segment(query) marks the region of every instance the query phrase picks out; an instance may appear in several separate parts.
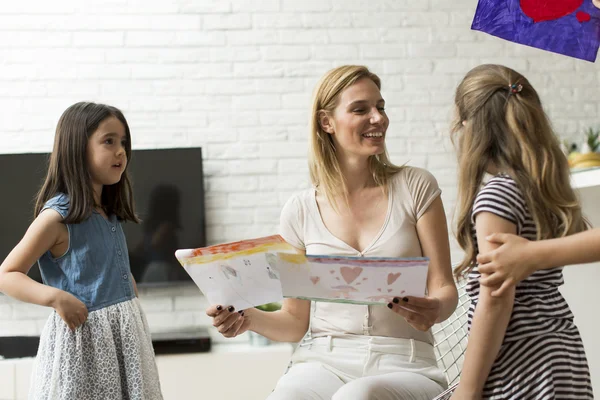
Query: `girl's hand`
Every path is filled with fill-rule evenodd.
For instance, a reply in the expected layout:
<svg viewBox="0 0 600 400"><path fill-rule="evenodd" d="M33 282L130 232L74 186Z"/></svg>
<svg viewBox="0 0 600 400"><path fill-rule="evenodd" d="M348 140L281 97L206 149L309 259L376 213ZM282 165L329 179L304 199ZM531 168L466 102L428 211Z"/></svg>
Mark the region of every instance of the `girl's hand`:
<svg viewBox="0 0 600 400"><path fill-rule="evenodd" d="M598 8L600 8L600 0L592 0L593 4Z"/></svg>
<svg viewBox="0 0 600 400"><path fill-rule="evenodd" d="M88 310L84 303L68 292L63 291L59 291L54 300L52 306L71 330L73 331L80 326L87 320L88 314Z"/></svg>
<svg viewBox="0 0 600 400"><path fill-rule="evenodd" d="M425 297L421 298L411 296L407 296L402 298L395 297L391 303L388 303L388 308L404 318L414 328L421 331L427 331L436 323L440 315L440 302L438 298L432 297Z"/></svg>
<svg viewBox="0 0 600 400"><path fill-rule="evenodd" d="M500 287L492 292L492 296L498 297L503 295L510 287L515 285L536 271L537 262L536 260L535 243L516 235L499 233L490 235L486 239L490 242L497 243L503 245L498 248L490 252L478 255L477 258L479 272L488 276L480 278L480 284L490 287Z"/></svg>
<svg viewBox="0 0 600 400"><path fill-rule="evenodd" d="M209 307L206 311L206 315L213 318L213 324L224 337L231 338L235 337L247 331L250 325L250 321L244 310L236 312L233 306L225 306L217 305Z"/></svg>

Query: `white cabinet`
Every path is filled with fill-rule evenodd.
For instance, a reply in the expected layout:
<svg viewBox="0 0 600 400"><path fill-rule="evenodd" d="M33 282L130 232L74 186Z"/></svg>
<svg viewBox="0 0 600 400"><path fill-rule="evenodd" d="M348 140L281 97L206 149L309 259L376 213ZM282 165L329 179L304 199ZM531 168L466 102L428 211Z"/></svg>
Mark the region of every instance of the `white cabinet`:
<svg viewBox="0 0 600 400"><path fill-rule="evenodd" d="M572 187L579 189L591 188L600 191L600 167L596 167L598 168L593 168L572 173Z"/></svg>
<svg viewBox="0 0 600 400"><path fill-rule="evenodd" d="M157 361L164 400L196 399L207 400L215 399L222 400L263 400L270 394L279 378L285 371L290 360L292 352L292 344L272 344L268 346L259 347L242 344L223 344L213 346L213 351L206 353L161 356L157 357Z"/></svg>

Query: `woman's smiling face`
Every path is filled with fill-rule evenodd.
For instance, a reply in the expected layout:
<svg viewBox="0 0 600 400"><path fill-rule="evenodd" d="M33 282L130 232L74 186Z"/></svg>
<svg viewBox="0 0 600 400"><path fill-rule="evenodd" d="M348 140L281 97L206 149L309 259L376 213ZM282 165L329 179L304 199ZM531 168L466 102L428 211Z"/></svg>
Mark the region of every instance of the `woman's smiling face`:
<svg viewBox="0 0 600 400"><path fill-rule="evenodd" d="M379 154L385 151L385 135L389 124L389 120L385 112L385 103L377 86L371 79L363 78L357 81L340 93L337 105L332 115L322 114L320 119L323 129L332 136L336 150L348 155L361 156L366 157Z"/></svg>

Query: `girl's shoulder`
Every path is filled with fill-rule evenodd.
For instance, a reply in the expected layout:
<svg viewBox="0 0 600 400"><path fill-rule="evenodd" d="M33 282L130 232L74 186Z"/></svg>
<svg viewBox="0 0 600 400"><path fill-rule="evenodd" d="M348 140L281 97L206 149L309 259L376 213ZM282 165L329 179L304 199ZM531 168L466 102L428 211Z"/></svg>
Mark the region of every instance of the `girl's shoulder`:
<svg viewBox="0 0 600 400"><path fill-rule="evenodd" d="M500 196L504 197L509 196L516 200L523 200L523 194L515 180L510 176L506 174L499 174L497 175L486 175L481 188L478 194L478 197L483 195Z"/></svg>
<svg viewBox="0 0 600 400"><path fill-rule="evenodd" d="M48 209L52 209L56 211L64 218L68 215L70 204L70 200L68 195L63 193L58 193L46 201L41 211Z"/></svg>
<svg viewBox="0 0 600 400"><path fill-rule="evenodd" d="M482 186L476 196L472 209L472 223L475 223L475 216L482 212L489 212L499 216L515 224L519 232L526 221L529 214L522 191L519 188L516 181L508 175L504 174L494 175L485 175Z"/></svg>

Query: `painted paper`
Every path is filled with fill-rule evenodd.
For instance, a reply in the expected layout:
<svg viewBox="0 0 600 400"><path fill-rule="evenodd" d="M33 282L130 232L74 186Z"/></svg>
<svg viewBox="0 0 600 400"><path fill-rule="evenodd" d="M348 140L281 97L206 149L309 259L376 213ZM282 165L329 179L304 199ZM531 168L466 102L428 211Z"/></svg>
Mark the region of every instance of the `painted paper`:
<svg viewBox="0 0 600 400"><path fill-rule="evenodd" d="M479 0L472 26L473 30L481 31L497 37L521 44L593 62L595 61L600 43L600 10L592 4L592 0Z"/></svg>
<svg viewBox="0 0 600 400"><path fill-rule="evenodd" d="M195 249L185 249L176 251L175 255L186 271L207 298L210 304L232 305L238 310L282 300L283 296L278 272L272 269L266 259L267 255L279 252L295 253L296 249L278 235L230 243Z"/></svg>
<svg viewBox="0 0 600 400"><path fill-rule="evenodd" d="M300 298L312 300L335 302L363 304L370 304L389 303L395 297L402 297L408 295L420 297L424 296L428 266L429 262L427 258L380 258L358 257L310 256L276 254L277 260L273 265L279 270L284 297Z"/></svg>
<svg viewBox="0 0 600 400"><path fill-rule="evenodd" d="M210 304L232 305L239 310L281 300L285 297L324 301L363 304L389 303L394 297L410 295L422 297L425 293L426 277L429 262L427 258L388 258L309 256L298 254L295 248L285 242L279 235L199 249L178 250L175 255L184 268L207 298Z"/></svg>

